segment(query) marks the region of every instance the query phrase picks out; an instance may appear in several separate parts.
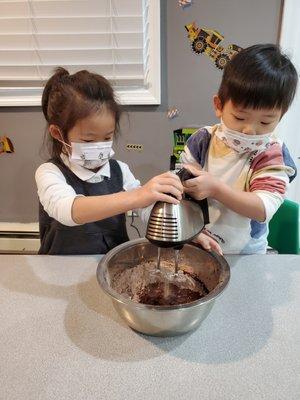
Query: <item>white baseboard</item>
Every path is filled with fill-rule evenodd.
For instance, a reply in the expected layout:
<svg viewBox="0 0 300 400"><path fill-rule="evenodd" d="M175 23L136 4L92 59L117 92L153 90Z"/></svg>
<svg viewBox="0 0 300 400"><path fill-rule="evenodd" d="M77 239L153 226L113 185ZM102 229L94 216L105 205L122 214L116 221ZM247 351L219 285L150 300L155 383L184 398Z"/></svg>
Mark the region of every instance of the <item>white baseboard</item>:
<svg viewBox="0 0 300 400"><path fill-rule="evenodd" d="M20 253L20 254L28 252L37 253L39 249L40 245L40 239L26 238L0 237L0 253Z"/></svg>
<svg viewBox="0 0 300 400"><path fill-rule="evenodd" d="M8 222L0 222L0 232L31 232L35 233L39 232L39 224L38 222L24 223L18 223L12 222L14 223Z"/></svg>
<svg viewBox="0 0 300 400"><path fill-rule="evenodd" d="M0 253L11 253L16 254L33 253L37 253L39 249L40 245L39 234L39 225L37 222L27 223L22 223L0 222Z"/></svg>

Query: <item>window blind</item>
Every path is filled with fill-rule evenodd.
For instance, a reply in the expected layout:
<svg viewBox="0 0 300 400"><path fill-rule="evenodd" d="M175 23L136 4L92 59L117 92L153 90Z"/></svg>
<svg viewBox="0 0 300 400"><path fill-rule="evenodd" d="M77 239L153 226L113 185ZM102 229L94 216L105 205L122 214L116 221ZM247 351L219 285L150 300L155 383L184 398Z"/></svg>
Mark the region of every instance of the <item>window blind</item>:
<svg viewBox="0 0 300 400"><path fill-rule="evenodd" d="M16 0L0 0L0 87L38 87L49 78L56 66L63 66L72 73L84 69L101 74L108 78L116 88L131 90L147 87L149 37L148 0Z"/></svg>

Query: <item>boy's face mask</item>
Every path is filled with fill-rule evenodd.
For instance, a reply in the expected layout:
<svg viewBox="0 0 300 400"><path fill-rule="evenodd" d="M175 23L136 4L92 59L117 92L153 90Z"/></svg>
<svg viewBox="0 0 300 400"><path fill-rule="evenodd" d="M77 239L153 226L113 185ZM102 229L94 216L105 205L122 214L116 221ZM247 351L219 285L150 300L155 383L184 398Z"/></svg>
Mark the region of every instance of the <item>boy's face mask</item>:
<svg viewBox="0 0 300 400"><path fill-rule="evenodd" d="M256 151L260 151L268 148L272 140L273 131L269 133L258 135L251 135L229 129L224 123L221 118L221 124L218 128L216 132L216 136L221 140L229 147L233 149L239 153L248 153Z"/></svg>
<svg viewBox="0 0 300 400"><path fill-rule="evenodd" d="M112 148L113 141L95 142L71 142L71 146L64 141L60 140L64 145L71 149L71 154L68 150L69 157L69 161L74 164L81 166L88 169L95 169L100 167L107 163L113 156L114 152Z"/></svg>

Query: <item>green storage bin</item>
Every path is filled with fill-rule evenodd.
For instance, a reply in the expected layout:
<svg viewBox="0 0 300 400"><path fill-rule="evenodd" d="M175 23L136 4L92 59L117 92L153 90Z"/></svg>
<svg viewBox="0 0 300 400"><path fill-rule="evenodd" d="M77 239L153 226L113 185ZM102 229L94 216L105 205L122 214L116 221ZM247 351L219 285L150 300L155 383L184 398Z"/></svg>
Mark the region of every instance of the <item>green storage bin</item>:
<svg viewBox="0 0 300 400"><path fill-rule="evenodd" d="M295 202L289 200L285 200L281 206L275 214L269 224L269 231L268 242L269 246L278 251L279 254L300 254L300 217L299 204Z"/></svg>

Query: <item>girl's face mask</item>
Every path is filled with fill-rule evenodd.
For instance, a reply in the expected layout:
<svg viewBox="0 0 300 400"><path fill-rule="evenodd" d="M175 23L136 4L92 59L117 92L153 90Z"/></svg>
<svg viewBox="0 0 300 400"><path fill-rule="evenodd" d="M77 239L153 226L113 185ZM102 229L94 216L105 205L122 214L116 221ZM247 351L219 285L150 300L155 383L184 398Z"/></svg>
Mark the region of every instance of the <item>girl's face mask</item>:
<svg viewBox="0 0 300 400"><path fill-rule="evenodd" d="M64 141L60 140L64 145L71 149L71 154L68 150L69 157L69 161L72 163L83 167L92 170L100 167L107 163L114 154L112 147L113 141L95 142L71 142L71 146Z"/></svg>
<svg viewBox="0 0 300 400"><path fill-rule="evenodd" d="M106 164L109 160L114 154L112 147L113 141L106 141L104 142L89 142L87 143L71 142L71 146L72 152L70 157L69 155L69 159L74 165L74 163L88 169L93 169L98 168Z"/></svg>
<svg viewBox="0 0 300 400"><path fill-rule="evenodd" d="M221 140L229 147L233 149L239 153L248 153L256 151L260 151L268 148L272 140L273 131L269 133L258 135L251 135L229 129L224 123L221 118L221 123L216 132L216 136Z"/></svg>

